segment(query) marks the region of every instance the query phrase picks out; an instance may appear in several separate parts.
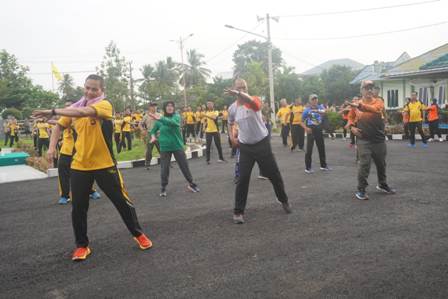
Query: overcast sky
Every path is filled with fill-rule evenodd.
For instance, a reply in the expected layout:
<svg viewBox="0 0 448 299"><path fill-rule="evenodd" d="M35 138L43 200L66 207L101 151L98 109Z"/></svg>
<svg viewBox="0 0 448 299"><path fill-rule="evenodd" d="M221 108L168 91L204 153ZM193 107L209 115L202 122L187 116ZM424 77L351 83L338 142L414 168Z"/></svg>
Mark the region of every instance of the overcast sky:
<svg viewBox="0 0 448 299"><path fill-rule="evenodd" d="M274 16L281 16L278 23L273 21L271 31L274 45L282 49L284 61L301 72L330 59L350 58L364 64L371 64L374 60L387 61L394 60L405 50L413 57L448 42L448 24L416 30L385 35L339 40L286 40L305 38L328 38L385 32L448 21L448 0L433 1L426 4L364 12L306 17L285 17L293 15L379 7L420 2L426 0L387 0L365 1L348 0L330 1L319 0L307 1L262 0L252 1L233 0L219 1L197 1L111 0L107 1L95 0L58 1L54 0L16 0L2 2L0 13L0 47L17 56L20 63L30 66L30 75L35 83L51 89L50 61L54 62L61 72L87 72L72 74L80 85L84 77L100 64L106 45L112 40L116 42L123 55L135 65L134 77L140 77L139 69L143 64L152 63L171 55L178 62L180 55L178 44L169 41L193 33L195 34L186 43L186 49L194 48L204 55L209 68L215 73L232 71L232 55L238 44L255 37L223 27L228 24L266 35L266 23L257 21L257 17L269 13Z"/></svg>

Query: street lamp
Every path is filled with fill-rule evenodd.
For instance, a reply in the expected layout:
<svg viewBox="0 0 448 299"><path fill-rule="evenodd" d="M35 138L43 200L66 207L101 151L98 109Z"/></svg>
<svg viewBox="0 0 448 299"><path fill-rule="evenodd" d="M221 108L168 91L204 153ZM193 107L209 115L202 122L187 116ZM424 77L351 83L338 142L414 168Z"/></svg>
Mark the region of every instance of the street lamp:
<svg viewBox="0 0 448 299"><path fill-rule="evenodd" d="M179 40L169 40L172 42L178 42L179 44L181 56L181 61L183 69L183 92L184 102L184 106L187 106L187 101L186 82L185 74L186 72L186 68L184 62L184 56L183 52L184 42L195 34L191 33L190 34L184 37L180 37Z"/></svg>
<svg viewBox="0 0 448 299"><path fill-rule="evenodd" d="M234 26L227 24L223 25L227 28L243 32L260 37L266 40L267 40L268 46L268 76L269 80L270 100L270 104L272 112L272 119L274 120L273 125L274 128L276 128L275 115L275 107L274 98L275 100L274 91L274 79L272 61L272 47L270 31L270 18L268 14L267 16L267 36L266 36L256 33L242 29L234 27Z"/></svg>

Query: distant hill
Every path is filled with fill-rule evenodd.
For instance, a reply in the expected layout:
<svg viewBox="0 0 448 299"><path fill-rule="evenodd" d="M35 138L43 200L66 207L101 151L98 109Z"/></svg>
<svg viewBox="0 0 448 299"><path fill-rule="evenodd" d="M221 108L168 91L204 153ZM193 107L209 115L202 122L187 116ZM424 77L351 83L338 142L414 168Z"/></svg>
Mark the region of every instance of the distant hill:
<svg viewBox="0 0 448 299"><path fill-rule="evenodd" d="M354 70L358 70L363 69L364 65L358 62L351 59L333 59L335 60L330 60L310 69L302 73L304 75L319 75L323 70L327 70L331 68L332 66L337 65L341 65L349 67L353 69Z"/></svg>

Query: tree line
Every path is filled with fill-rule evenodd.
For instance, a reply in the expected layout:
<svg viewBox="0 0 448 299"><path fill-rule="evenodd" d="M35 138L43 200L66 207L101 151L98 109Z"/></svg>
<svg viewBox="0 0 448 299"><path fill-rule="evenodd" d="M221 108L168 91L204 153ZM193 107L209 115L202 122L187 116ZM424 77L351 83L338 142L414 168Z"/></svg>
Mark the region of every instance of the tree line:
<svg viewBox="0 0 448 299"><path fill-rule="evenodd" d="M231 104L233 99L223 94L224 88L232 86L233 80L219 77L212 77L202 54L195 49L188 50L185 64L177 63L171 56L151 64L143 65L135 78L131 72L132 62L122 55L116 44L112 41L107 45L102 61L96 69L97 73L104 77L107 96L117 111L123 111L125 107L141 108L150 101L174 100L183 106L183 85L184 79L187 93L188 105L196 106L211 100L218 107ZM32 109L61 105L66 99L77 100L83 95L83 88L74 84L73 76L65 73L58 86L58 92L49 91L38 85L34 84L27 74L29 70L28 66L21 65L14 55L3 49L0 53L0 110L4 114L15 114L17 118L28 117ZM358 87L348 84L357 73L344 66L335 66L315 76L304 76L298 73L283 60L281 49L274 47L272 53L274 76L275 98L276 102L283 98L291 101L300 96L306 99L309 94L316 93L328 103L340 104L345 99L358 93ZM267 55L268 43L252 40L239 45L233 55L233 77L246 79L251 93L269 99Z"/></svg>

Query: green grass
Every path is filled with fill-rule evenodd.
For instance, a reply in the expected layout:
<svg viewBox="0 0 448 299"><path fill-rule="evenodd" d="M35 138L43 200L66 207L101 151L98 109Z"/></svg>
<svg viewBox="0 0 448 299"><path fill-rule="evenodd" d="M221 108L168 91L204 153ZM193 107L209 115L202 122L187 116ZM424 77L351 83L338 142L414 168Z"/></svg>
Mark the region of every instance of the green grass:
<svg viewBox="0 0 448 299"><path fill-rule="evenodd" d="M127 161L141 159L145 158L146 146L146 144L141 140L135 137L132 141L132 150L130 151L121 151L120 154L117 154L115 144L114 145L114 153L117 160L118 161ZM154 146L153 151L153 157L158 157L159 155L156 148Z"/></svg>

